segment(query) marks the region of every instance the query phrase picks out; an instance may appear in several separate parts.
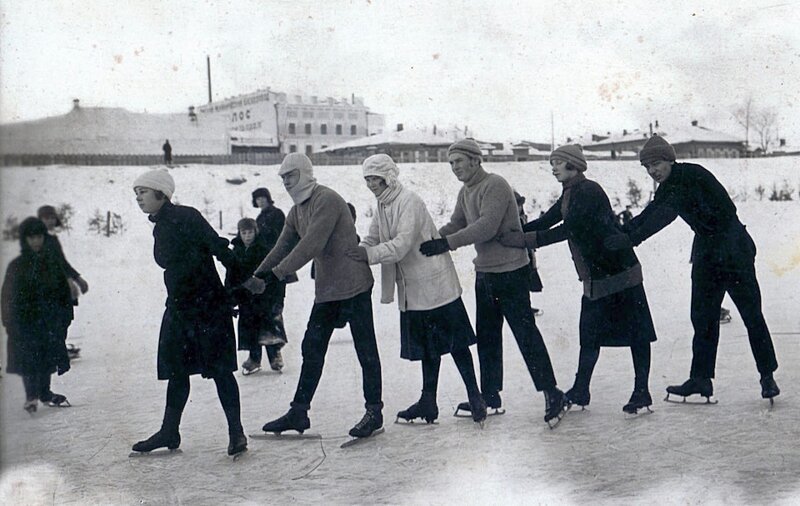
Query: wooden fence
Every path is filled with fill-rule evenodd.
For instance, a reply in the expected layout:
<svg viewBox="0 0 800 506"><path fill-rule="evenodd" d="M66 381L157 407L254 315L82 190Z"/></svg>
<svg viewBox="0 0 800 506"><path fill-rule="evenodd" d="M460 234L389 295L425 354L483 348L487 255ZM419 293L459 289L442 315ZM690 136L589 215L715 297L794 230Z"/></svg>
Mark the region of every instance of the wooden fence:
<svg viewBox="0 0 800 506"><path fill-rule="evenodd" d="M0 166L33 166L56 165L107 166L133 166L160 165L164 164L163 156L159 155L92 154L0 154ZM225 165L280 165L285 155L280 153L236 153L224 155L173 155L172 165L202 164ZM321 153L311 155L311 159L314 165L360 165L366 156L337 156Z"/></svg>

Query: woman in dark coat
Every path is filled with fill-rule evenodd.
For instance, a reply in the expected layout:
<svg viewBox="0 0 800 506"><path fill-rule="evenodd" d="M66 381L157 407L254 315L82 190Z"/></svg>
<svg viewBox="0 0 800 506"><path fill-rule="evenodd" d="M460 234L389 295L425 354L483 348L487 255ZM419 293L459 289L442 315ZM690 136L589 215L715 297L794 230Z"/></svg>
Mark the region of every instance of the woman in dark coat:
<svg viewBox="0 0 800 506"><path fill-rule="evenodd" d="M73 308L67 279L57 256L44 246L47 229L42 221L31 216L22 222L19 228L21 255L13 260L8 266L2 287L2 322L8 335L7 348L7 371L22 376L26 394L25 410L31 413L36 411L39 399L53 406L69 405L65 396L50 391L50 381L52 373L56 372L60 375L69 370L70 366L62 331L68 326L73 317Z"/></svg>
<svg viewBox="0 0 800 506"><path fill-rule="evenodd" d="M283 368L283 362L280 351L287 341L282 316L283 304L285 296L285 283L279 282L261 294L254 294L240 285L252 276L254 271L269 252L260 232L256 221L250 218L244 218L237 224L238 234L232 241L235 265L227 270L225 284L239 308L238 323L238 350L249 350L249 358L242 364L243 374L248 375L260 370L262 354L261 345L265 346L272 370L279 371Z"/></svg>
<svg viewBox="0 0 800 506"><path fill-rule="evenodd" d="M580 357L574 387L566 393L569 403L585 406L590 402L589 383L602 346L630 346L633 358L635 377L634 390L629 402L623 408L624 412L633 413L652 404L648 386L650 362L650 343L657 339L644 290L641 267L631 247L612 252L604 247L604 238L620 232L607 195L596 182L586 179L583 172L588 168L580 146L570 145L556 148L550 158L553 174L563 185L563 194L544 215L522 227L525 234L515 233L501 237L500 242L508 246L535 248L567 240L578 275L584 286L580 320Z"/></svg>
<svg viewBox="0 0 800 506"><path fill-rule="evenodd" d="M154 224L154 254L156 263L164 269L164 280L167 290L166 308L162 320L159 340L157 366L158 378L168 381L165 413L161 429L148 439L133 445L133 451L146 452L165 447L175 449L180 445L179 422L190 391L189 377L195 373L215 380L218 395L227 419L229 435L228 455L234 455L246 450L247 442L240 420L240 403L238 386L233 374L236 369L236 349L231 309L227 295L217 273L213 257L217 257L226 267L232 265L233 259L226 240L220 237L196 209L172 204L170 199L174 191L174 180L165 170L152 170L140 176L133 184L137 203Z"/></svg>

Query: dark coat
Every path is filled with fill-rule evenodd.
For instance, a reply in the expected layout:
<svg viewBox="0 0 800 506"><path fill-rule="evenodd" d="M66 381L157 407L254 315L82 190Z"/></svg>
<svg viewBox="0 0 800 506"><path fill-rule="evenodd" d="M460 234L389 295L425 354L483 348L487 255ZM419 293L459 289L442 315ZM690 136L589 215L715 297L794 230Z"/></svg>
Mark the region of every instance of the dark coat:
<svg viewBox="0 0 800 506"><path fill-rule="evenodd" d="M538 219L523 226L524 231L537 231L536 244L542 246L567 240L578 275L584 285L580 325L581 346L628 346L640 340L655 341L656 335L642 283L641 268L632 248L612 251L605 248L603 242L606 237L620 233L616 218L606 194L600 185L585 178L582 174L565 183L562 195L554 205Z"/></svg>
<svg viewBox="0 0 800 506"><path fill-rule="evenodd" d="M283 304L285 295L285 282L280 282L271 286L261 294L253 294L248 290L240 286L245 281L250 278L255 270L268 253L267 247L259 233L251 247L246 247L238 235L232 241L235 263L226 273L225 286L233 298L233 303L238 305L239 309L238 324L238 350L250 350L255 347L259 346L259 336L263 333L269 333L282 342L286 343L286 337L282 319Z"/></svg>
<svg viewBox="0 0 800 506"><path fill-rule="evenodd" d="M66 260L63 249L57 236L48 233L45 237L44 248L52 250L56 256L57 259L61 262L65 273L68 278L77 278L81 276L76 269Z"/></svg>
<svg viewBox="0 0 800 506"><path fill-rule="evenodd" d="M166 202L159 212L149 219L154 222L154 255L156 263L164 269L164 280L167 291L166 309L162 319L159 343L157 367L159 380L200 373L205 377L213 377L237 370L236 349L230 302L216 269L214 256L228 268L234 264L232 252L228 248L228 241L220 237L196 209Z"/></svg>
<svg viewBox="0 0 800 506"><path fill-rule="evenodd" d="M755 244L738 218L735 205L724 188L710 171L699 165L687 163L674 163L669 177L659 185L652 202L637 216L633 218L626 229L633 244L637 245L659 231L680 216L695 233L692 249L692 260L695 268L708 266L716 269L737 271L752 270L756 253Z"/></svg>
<svg viewBox="0 0 800 506"><path fill-rule="evenodd" d="M2 322L8 335L7 350L7 371L25 376L66 372L70 367L65 341L66 330L73 318L73 309L69 286L60 261L52 250L45 248L39 253L34 253L22 238L22 254L9 264L2 287Z"/></svg>
<svg viewBox="0 0 800 506"><path fill-rule="evenodd" d="M262 210L256 219L257 224L259 228L258 234L264 242L268 252L273 248L283 228L285 221L285 215L280 209L274 206Z"/></svg>

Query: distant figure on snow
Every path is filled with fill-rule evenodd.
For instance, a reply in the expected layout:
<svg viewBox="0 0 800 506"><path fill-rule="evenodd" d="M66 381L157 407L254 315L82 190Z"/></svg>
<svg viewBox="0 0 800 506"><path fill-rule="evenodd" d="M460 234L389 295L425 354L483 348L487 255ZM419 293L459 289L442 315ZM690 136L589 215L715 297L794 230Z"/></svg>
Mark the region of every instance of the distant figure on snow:
<svg viewBox="0 0 800 506"><path fill-rule="evenodd" d="M617 214L618 221L621 226L626 226L629 224L633 217L631 210L631 205L626 205L626 209Z"/></svg>
<svg viewBox="0 0 800 506"><path fill-rule="evenodd" d="M172 147L170 144L168 138L162 146L162 148L164 155L164 161L166 165L171 165L172 163Z"/></svg>

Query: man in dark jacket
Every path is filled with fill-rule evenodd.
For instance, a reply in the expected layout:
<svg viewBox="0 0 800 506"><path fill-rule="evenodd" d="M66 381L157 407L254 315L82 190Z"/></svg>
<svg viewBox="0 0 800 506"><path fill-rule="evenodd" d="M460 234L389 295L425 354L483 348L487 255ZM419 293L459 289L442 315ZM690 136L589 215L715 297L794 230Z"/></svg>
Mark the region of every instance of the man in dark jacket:
<svg viewBox="0 0 800 506"><path fill-rule="evenodd" d="M754 242L738 218L735 206L725 189L711 173L699 164L677 163L674 148L660 136L652 136L640 151L640 161L650 175L659 185L652 202L630 222L625 233L606 238L605 247L614 250L636 246L671 223L679 216L691 227L695 234L692 250L692 284L691 317L694 330L693 357L689 379L681 385L668 386L667 393L682 396L698 394L709 399L712 395L716 356L719 338L720 309L724 294L728 293L738 309L747 329L751 348L761 377L762 397L771 399L781 393L772 375L778 366L771 337L761 309L761 296L754 265L756 250Z"/></svg>

